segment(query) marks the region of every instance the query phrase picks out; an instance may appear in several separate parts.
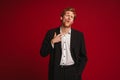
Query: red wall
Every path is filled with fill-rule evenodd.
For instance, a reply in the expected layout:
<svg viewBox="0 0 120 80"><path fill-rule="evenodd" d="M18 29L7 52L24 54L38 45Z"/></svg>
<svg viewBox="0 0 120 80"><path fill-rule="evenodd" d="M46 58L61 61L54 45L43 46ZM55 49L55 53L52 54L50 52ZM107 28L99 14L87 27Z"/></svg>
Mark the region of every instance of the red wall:
<svg viewBox="0 0 120 80"><path fill-rule="evenodd" d="M56 27L60 25L60 21L59 17L62 10L65 8L70 6L75 8L77 13L77 18L74 23L73 28L74 28L83 32L84 32L87 52L88 58L88 62L86 67L82 76L84 80L120 80L119 74L120 70L120 66L119 62L120 60L119 55L120 57L120 49L119 51L120 45L120 36L119 38L120 30L120 23L119 25L120 19L120 1L118 0L58 0L60 1L54 0L43 1L37 0L39 1L25 0L11 0L5 1L7 0L1 0L0 3L0 57L0 80L47 80L48 62L49 56L45 58L42 58L39 54L39 52L41 45L43 39L47 30Z"/></svg>

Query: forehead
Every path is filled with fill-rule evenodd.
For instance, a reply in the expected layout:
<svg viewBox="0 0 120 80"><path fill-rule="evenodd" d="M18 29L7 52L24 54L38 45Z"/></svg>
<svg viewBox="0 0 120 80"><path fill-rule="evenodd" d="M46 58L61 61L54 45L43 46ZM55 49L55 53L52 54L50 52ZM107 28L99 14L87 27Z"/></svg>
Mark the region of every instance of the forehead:
<svg viewBox="0 0 120 80"><path fill-rule="evenodd" d="M67 11L66 10L65 15L69 15L74 16L74 13L71 11Z"/></svg>

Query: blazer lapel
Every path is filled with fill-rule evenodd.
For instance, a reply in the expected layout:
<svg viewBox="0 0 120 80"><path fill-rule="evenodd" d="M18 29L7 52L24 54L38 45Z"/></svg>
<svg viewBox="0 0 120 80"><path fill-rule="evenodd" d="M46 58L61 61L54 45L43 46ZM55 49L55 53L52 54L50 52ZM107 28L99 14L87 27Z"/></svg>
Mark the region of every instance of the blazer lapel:
<svg viewBox="0 0 120 80"><path fill-rule="evenodd" d="M71 28L71 36L70 47L71 55L74 61L75 61L75 57L74 50L74 46L75 34L74 30Z"/></svg>
<svg viewBox="0 0 120 80"><path fill-rule="evenodd" d="M73 41L74 37L73 39L74 35L74 32L72 28L71 30L71 34L70 45L70 51L72 52ZM71 54L72 54L72 53L71 52Z"/></svg>
<svg viewBox="0 0 120 80"><path fill-rule="evenodd" d="M55 51L57 51L56 54L56 59L57 57L56 61L59 66L60 63L62 54L61 43L62 42L59 42L55 44L57 50ZM56 35L60 34L60 27L58 27L55 32L56 32Z"/></svg>
<svg viewBox="0 0 120 80"><path fill-rule="evenodd" d="M60 34L60 28L59 26L56 30L56 35ZM61 42L58 42L57 44L60 50L61 50Z"/></svg>

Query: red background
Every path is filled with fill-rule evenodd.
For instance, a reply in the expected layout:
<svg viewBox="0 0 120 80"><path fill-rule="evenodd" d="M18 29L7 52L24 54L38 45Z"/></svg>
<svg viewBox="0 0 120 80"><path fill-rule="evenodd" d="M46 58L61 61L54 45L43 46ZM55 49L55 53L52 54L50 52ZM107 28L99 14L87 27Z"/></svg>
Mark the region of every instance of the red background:
<svg viewBox="0 0 120 80"><path fill-rule="evenodd" d="M119 25L120 19L120 4L119 0L58 0L60 1L54 0L35 1L29 0L11 0L5 1L7 0L1 0L0 3L0 57L0 80L47 80L48 64L49 56L45 58L42 58L39 54L39 52L41 45L43 39L47 30L56 27L60 25L60 19L59 19L61 11L65 8L70 6L75 8L77 13L77 17L73 25L73 29L74 28L83 32L84 32L85 39L88 58L88 62L82 76L84 80L120 80L120 75L119 77L120 69L120 63L119 65L120 57L120 46L119 48L120 42L120 36L119 38L120 30L120 23Z"/></svg>

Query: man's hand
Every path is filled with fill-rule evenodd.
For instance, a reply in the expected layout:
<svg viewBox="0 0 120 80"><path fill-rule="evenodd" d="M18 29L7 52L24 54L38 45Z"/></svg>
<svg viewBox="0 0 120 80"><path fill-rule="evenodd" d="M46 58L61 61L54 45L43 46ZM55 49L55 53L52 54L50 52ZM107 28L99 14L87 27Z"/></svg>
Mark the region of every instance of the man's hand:
<svg viewBox="0 0 120 80"><path fill-rule="evenodd" d="M58 34L57 36L55 31L53 39L51 41L52 45L53 44L57 43L61 41L61 38L62 34Z"/></svg>

